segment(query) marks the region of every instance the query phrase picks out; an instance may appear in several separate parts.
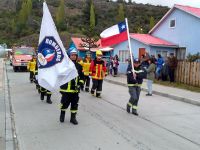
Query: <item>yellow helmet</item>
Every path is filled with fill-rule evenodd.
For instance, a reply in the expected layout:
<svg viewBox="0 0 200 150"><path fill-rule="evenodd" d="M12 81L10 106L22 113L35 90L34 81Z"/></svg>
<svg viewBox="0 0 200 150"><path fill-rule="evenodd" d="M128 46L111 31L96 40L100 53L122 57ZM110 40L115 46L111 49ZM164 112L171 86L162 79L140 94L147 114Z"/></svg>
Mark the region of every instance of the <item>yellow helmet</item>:
<svg viewBox="0 0 200 150"><path fill-rule="evenodd" d="M96 52L96 56L99 55L103 55L101 50L97 50Z"/></svg>

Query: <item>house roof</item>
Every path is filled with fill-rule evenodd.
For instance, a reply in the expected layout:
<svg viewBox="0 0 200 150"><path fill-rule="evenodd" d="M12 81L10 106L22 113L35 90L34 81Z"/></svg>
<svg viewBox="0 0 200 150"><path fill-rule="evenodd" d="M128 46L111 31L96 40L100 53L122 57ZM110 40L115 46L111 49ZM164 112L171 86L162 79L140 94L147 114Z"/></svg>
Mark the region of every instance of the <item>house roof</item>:
<svg viewBox="0 0 200 150"><path fill-rule="evenodd" d="M166 47L177 47L179 46L175 44L159 38L153 36L149 34L141 34L131 33L130 36L132 38L147 45L155 46Z"/></svg>
<svg viewBox="0 0 200 150"><path fill-rule="evenodd" d="M149 32L150 35L164 20L176 9L178 9L190 14L196 17L200 18L200 8L199 8L188 6L181 5L175 4L163 17Z"/></svg>
<svg viewBox="0 0 200 150"><path fill-rule="evenodd" d="M82 48L80 44L84 42L80 39L82 38L75 37L70 38L72 39L72 41L75 45L78 50L82 51L86 51L89 49L85 47L83 47ZM102 47L101 44L101 39L97 41L97 44L101 45L97 48L91 48L91 52L92 50L93 52L97 50L97 49L100 50L105 51L103 52L108 51L110 51L114 49L110 47Z"/></svg>

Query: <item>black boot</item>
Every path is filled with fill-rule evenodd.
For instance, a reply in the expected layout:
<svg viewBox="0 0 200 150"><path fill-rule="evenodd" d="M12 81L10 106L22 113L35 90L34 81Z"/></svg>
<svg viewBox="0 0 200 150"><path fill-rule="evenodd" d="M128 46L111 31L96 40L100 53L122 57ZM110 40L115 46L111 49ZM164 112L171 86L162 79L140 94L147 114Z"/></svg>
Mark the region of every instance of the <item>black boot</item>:
<svg viewBox="0 0 200 150"><path fill-rule="evenodd" d="M137 110L136 109L132 109L132 114L136 115L137 117L138 115Z"/></svg>
<svg viewBox="0 0 200 150"><path fill-rule="evenodd" d="M45 93L41 92L40 99L43 100L44 100L44 94Z"/></svg>
<svg viewBox="0 0 200 150"><path fill-rule="evenodd" d="M88 92L89 92L89 88L85 88L85 91Z"/></svg>
<svg viewBox="0 0 200 150"><path fill-rule="evenodd" d="M127 109L126 109L129 114L130 112L130 107L127 103Z"/></svg>
<svg viewBox="0 0 200 150"><path fill-rule="evenodd" d="M96 93L96 97L99 98L101 98L101 94L100 93Z"/></svg>
<svg viewBox="0 0 200 150"><path fill-rule="evenodd" d="M75 125L79 124L78 123L78 121L76 119L76 113L71 113L71 117L70 122Z"/></svg>
<svg viewBox="0 0 200 150"><path fill-rule="evenodd" d="M95 96L95 92L92 88L91 90L91 95L94 96Z"/></svg>
<svg viewBox="0 0 200 150"><path fill-rule="evenodd" d="M46 102L49 104L52 104L51 97L51 95L47 94L47 98Z"/></svg>
<svg viewBox="0 0 200 150"><path fill-rule="evenodd" d="M65 111L61 111L60 116L60 121L61 123L64 122L65 118Z"/></svg>

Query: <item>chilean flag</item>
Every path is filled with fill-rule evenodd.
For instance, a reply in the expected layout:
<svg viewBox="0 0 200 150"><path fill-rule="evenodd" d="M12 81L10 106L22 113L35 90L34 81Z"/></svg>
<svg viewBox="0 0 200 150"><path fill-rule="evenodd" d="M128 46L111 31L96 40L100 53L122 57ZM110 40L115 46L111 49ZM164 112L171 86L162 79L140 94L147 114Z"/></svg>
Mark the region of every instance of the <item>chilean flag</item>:
<svg viewBox="0 0 200 150"><path fill-rule="evenodd" d="M109 46L120 43L121 42L128 40L127 27L125 22L121 22L121 23L115 25L109 28L108 28L105 30L100 34L101 38L101 43L103 47Z"/></svg>

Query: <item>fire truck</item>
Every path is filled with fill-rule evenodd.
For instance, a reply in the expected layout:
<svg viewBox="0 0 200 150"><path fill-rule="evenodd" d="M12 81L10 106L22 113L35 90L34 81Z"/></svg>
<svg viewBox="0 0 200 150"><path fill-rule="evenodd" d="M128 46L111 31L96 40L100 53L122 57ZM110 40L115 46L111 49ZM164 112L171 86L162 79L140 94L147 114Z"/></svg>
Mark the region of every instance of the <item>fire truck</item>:
<svg viewBox="0 0 200 150"><path fill-rule="evenodd" d="M32 59L36 54L35 49L32 47L20 46L22 47L13 47L12 50L12 64L14 72L19 71L17 70L27 69L27 66L28 62L32 60Z"/></svg>

